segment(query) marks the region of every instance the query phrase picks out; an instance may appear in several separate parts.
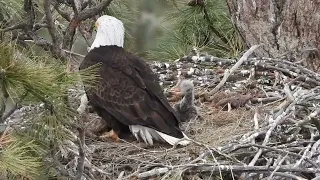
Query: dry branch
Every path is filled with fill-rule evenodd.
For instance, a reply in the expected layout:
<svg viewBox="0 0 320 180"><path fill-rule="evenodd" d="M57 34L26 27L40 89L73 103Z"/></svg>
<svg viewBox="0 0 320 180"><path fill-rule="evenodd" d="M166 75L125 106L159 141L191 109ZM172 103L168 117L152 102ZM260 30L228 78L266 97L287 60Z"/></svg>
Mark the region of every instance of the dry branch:
<svg viewBox="0 0 320 180"><path fill-rule="evenodd" d="M101 13L113 0L105 0L99 3L92 7L88 6L89 1L78 1L80 0L72 1L56 0L54 1L46 0L43 2L43 6L45 14L43 19L41 20L36 19L35 14L35 3L31 0L24 0L24 9L27 15L26 21L11 26L5 27L1 30L2 32L17 31L19 32L19 36L16 36L19 42L23 43L26 39L31 42L41 47L45 50L51 52L54 57L69 61L71 57L66 54L64 50L70 51L74 42L74 37L77 29L81 22L87 19L92 18ZM53 16L54 11L58 12L68 23L65 29L62 29L63 33L59 33L59 31L55 24L58 20ZM42 37L36 32L41 28L47 28L51 37L52 41L48 41Z"/></svg>
<svg viewBox="0 0 320 180"><path fill-rule="evenodd" d="M177 166L167 167L155 169L153 169L149 171L141 173L137 175L133 175L134 177L141 178L147 178L164 174L172 170L176 171L183 168L187 173L206 172L216 173L220 171L225 172L266 172L270 173L270 171L273 171L277 169L277 172L298 172L313 173L320 172L320 170L312 168L307 168L305 169L301 168L283 167L285 166L280 167L276 166L248 166L226 165L221 165L219 166L215 164L209 164L204 163L202 164L189 164Z"/></svg>
<svg viewBox="0 0 320 180"><path fill-rule="evenodd" d="M245 61L247 60L249 56L253 53L255 49L256 49L261 45L255 45L253 46L245 53L244 54L239 60L231 69L226 71L224 76L222 80L220 82L214 89L209 92L209 95L212 95L216 93L224 84L227 80L230 75Z"/></svg>

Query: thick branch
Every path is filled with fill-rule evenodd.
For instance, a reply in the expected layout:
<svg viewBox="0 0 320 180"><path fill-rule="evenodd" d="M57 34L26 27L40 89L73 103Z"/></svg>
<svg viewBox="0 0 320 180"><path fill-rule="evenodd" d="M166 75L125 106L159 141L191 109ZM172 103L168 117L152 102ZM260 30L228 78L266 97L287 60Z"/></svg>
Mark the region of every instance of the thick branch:
<svg viewBox="0 0 320 180"><path fill-rule="evenodd" d="M91 18L100 13L113 1L111 0L104 0L104 1L97 5L91 8L86 9L80 12L79 11L79 15L74 17L70 22L65 35L63 43L62 48L67 50L71 50L74 36L76 32L76 29L81 22L89 18Z"/></svg>
<svg viewBox="0 0 320 180"><path fill-rule="evenodd" d="M173 169L182 168L189 169L185 172L193 173L198 172L211 172L211 173L215 172L217 173L221 171L222 172L264 172L268 171L269 172L274 170L278 168L277 172L296 172L311 173L315 173L320 172L320 170L313 168L295 168L288 166L279 166L281 167L273 166L243 166L235 165L231 166L227 165L223 165L217 166L217 164L187 164L185 165L181 165L178 167L167 167L155 169L153 169L149 171L138 174L137 177L142 179L158 175L161 175L166 173Z"/></svg>
<svg viewBox="0 0 320 180"><path fill-rule="evenodd" d="M59 7L59 3L56 3L54 6L55 10L65 19L70 22L71 20L71 16L68 12L62 11Z"/></svg>
<svg viewBox="0 0 320 180"><path fill-rule="evenodd" d="M24 10L26 13L28 20L28 25L30 26L30 30L31 29L35 21L35 16L34 7L32 1L33 0L24 0Z"/></svg>
<svg viewBox="0 0 320 180"><path fill-rule="evenodd" d="M111 0L105 0L103 1L99 4L91 8L86 9L82 11L79 15L77 19L79 20L77 21L82 21L92 17L99 14L100 13L113 1Z"/></svg>
<svg viewBox="0 0 320 180"><path fill-rule="evenodd" d="M56 28L54 23L53 16L51 12L50 4L51 0L45 0L44 3L45 17L47 22L48 28L48 30L51 36L54 49L56 51L59 51L60 42L59 37L57 34ZM57 53L59 52L55 52Z"/></svg>

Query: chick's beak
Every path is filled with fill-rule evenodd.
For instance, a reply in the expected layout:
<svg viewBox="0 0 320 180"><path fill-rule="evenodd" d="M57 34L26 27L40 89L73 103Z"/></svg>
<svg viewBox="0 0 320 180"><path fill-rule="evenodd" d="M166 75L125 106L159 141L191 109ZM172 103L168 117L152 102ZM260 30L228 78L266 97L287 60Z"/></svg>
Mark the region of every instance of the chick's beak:
<svg viewBox="0 0 320 180"><path fill-rule="evenodd" d="M173 94L177 96L182 96L182 94L180 88L176 87L174 89L173 87L172 94Z"/></svg>

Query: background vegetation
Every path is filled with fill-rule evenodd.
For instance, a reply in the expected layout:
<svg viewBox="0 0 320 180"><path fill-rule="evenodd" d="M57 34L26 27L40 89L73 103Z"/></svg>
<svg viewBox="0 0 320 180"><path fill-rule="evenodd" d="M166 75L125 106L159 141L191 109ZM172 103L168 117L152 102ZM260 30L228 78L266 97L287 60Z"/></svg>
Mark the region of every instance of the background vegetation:
<svg viewBox="0 0 320 180"><path fill-rule="evenodd" d="M195 48L204 52L220 57L237 57L243 49L243 44L241 38L235 29L230 19L227 5L225 0L198 1L204 4L192 5L189 1L181 0L171 1L143 0L135 2L128 0L121 0L111 4L104 13L118 17L125 23L127 32L126 47L132 51L140 54L151 60L174 60L188 54Z"/></svg>

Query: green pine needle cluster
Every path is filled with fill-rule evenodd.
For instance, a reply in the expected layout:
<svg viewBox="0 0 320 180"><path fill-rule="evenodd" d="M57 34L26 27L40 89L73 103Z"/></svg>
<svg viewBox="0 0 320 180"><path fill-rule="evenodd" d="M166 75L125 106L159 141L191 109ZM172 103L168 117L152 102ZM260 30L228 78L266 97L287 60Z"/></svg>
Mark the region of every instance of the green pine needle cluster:
<svg viewBox="0 0 320 180"><path fill-rule="evenodd" d="M23 9L23 1L19 0L0 0L0 22L2 22L0 25L1 28L2 23L5 22L11 21L13 17L21 18L22 16L21 9Z"/></svg>
<svg viewBox="0 0 320 180"><path fill-rule="evenodd" d="M103 12L103 14L105 14L116 17L123 22L125 29L125 48L132 52L136 51L135 50L134 43L135 38L133 34L133 33L138 16L139 15L138 6L141 2L141 0L137 1L119 0L115 1L113 1Z"/></svg>
<svg viewBox="0 0 320 180"><path fill-rule="evenodd" d="M24 7L24 1L22 0L0 0L0 28L5 24L9 22L14 22L19 21L26 20L25 12L23 11ZM37 6L35 6L35 11L42 13L43 13L42 6L43 1L41 0L33 0L32 2L33 4L37 4Z"/></svg>
<svg viewBox="0 0 320 180"><path fill-rule="evenodd" d="M181 56L188 55L193 48L196 48L203 52L220 57L237 57L242 52L243 48L242 40L232 23L229 16L226 2L223 0L215 0L205 1L205 8L198 6L188 6L186 2L177 0L176 3L178 4L177 8L168 10L168 16L162 21L164 32L157 40L158 44L157 47L149 51L149 57L153 59L161 57L161 59L170 60L174 60L180 58Z"/></svg>
<svg viewBox="0 0 320 180"><path fill-rule="evenodd" d="M9 99L14 102L21 102L22 105L34 105L39 108L29 112L24 112L23 121L17 128L9 134L16 137L14 141L10 143L4 148L0 154L0 175L7 174L15 176L18 175L25 177L34 177L42 172L44 162L41 158L43 151L49 151L52 146L55 148L64 141L71 138L69 129L80 123L75 122L76 111L69 106L65 99L67 95L68 89L75 87L80 82L80 75L82 81L93 84L97 82L97 77L94 75L97 70L98 65L82 71L74 73L65 73L66 67L56 60L45 54L38 56L36 54L19 50L18 46L10 43L0 43L0 90L2 106L5 106L5 102ZM27 138L29 143L23 143Z"/></svg>
<svg viewBox="0 0 320 180"><path fill-rule="evenodd" d="M27 53L21 53L17 50L15 50L15 46L2 43L0 46L0 73L2 90L8 92L10 98L15 99L19 97L24 93L27 92L31 95L38 101L42 101L46 99L51 100L56 100L64 96L69 88L78 83L80 79L80 74L82 80L94 83L97 77L93 75L97 66L91 68L77 73L65 73L65 66L53 59L48 55L36 56L32 56L32 58L22 57Z"/></svg>
<svg viewBox="0 0 320 180"><path fill-rule="evenodd" d="M6 143L1 139L0 143L2 147L0 158L0 173L3 179L3 176L10 177L13 179L24 177L24 178L33 179L40 176L43 172L43 168L44 164L41 158L42 153L44 153L43 149L33 141L25 141L20 138L8 136L12 142Z"/></svg>

